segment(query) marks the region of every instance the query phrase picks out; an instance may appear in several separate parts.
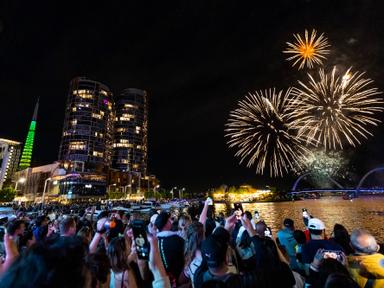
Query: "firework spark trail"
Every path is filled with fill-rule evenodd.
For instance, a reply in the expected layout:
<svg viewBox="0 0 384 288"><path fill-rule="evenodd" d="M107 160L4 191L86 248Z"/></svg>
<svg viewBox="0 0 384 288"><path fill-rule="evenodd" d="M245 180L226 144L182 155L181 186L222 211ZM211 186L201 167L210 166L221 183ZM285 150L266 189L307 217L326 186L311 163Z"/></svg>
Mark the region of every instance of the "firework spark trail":
<svg viewBox="0 0 384 288"><path fill-rule="evenodd" d="M318 143L322 143L326 149L333 149L342 148L345 141L354 147L361 143L361 139L373 134L367 129L369 125L377 126L381 121L376 118L378 112L384 111L384 102L383 98L377 96L383 94L376 88L370 88L373 80L363 78L364 73L355 72L351 74L351 68L341 77L337 75L335 66L329 76L321 68L318 73L319 79L315 79L312 75L308 74L309 80L307 84L299 81L300 88L293 88L292 94L294 95L296 106L291 116L295 119L293 124L298 130L298 136L307 138L309 142L315 139Z"/></svg>
<svg viewBox="0 0 384 288"><path fill-rule="evenodd" d="M300 160L308 156L309 150L303 145L304 141L296 136L296 132L292 124L291 97L291 89L288 89L285 94L281 91L277 92L273 88L265 91L256 92L253 94L249 93L244 100L239 101L237 109L231 112L225 130L228 144L230 148L237 148L235 155L240 158L240 164L247 161L247 167L256 165L256 173L263 174L265 169L268 169L271 177L279 177L291 170L301 167Z"/></svg>
<svg viewBox="0 0 384 288"><path fill-rule="evenodd" d="M322 33L318 38L316 30L312 30L311 36L306 29L303 37L299 34L293 34L296 41L293 43L287 42L286 44L288 45L287 49L282 52L288 54L294 54L286 59L289 61L294 61L292 67L299 63L299 70L306 66L309 68L313 68L315 64L322 65L322 60L326 59L325 55L327 55L331 52L327 48L331 47L330 46L326 37Z"/></svg>

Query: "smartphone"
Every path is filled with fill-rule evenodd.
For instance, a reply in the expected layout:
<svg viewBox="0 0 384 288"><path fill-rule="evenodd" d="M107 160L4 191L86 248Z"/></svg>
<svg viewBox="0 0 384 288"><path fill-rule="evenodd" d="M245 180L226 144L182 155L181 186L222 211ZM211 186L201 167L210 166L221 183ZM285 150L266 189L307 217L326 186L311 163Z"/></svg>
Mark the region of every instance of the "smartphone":
<svg viewBox="0 0 384 288"><path fill-rule="evenodd" d="M343 257L344 259L343 253L344 255L343 251L339 250L324 250L323 253L323 259L330 259L328 258L334 259L340 262L341 263L343 263Z"/></svg>
<svg viewBox="0 0 384 288"><path fill-rule="evenodd" d="M254 214L254 218L257 220L261 219L260 218L259 212L257 211L255 211Z"/></svg>
<svg viewBox="0 0 384 288"><path fill-rule="evenodd" d="M242 205L242 203L238 202L236 203L234 203L234 209L236 210L240 210L243 214L244 211Z"/></svg>
<svg viewBox="0 0 384 288"><path fill-rule="evenodd" d="M209 207L210 206L214 205L213 204L213 202L212 198L208 197L207 199Z"/></svg>
<svg viewBox="0 0 384 288"><path fill-rule="evenodd" d="M150 247L149 243L147 239L146 228L145 224L143 220L135 220L133 221L132 222L132 230L136 247L137 254L139 259L146 260L150 259L149 258L149 251Z"/></svg>

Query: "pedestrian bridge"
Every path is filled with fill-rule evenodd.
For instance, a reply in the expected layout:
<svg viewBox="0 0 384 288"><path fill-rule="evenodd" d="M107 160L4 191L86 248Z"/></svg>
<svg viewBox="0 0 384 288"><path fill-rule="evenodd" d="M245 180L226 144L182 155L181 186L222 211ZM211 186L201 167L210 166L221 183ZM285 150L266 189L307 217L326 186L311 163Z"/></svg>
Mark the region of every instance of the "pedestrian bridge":
<svg viewBox="0 0 384 288"><path fill-rule="evenodd" d="M355 188L345 188L338 182L332 178L328 177L331 182L338 188L334 189L310 189L296 190L299 184L305 177L309 176L313 173L310 172L300 175L294 183L291 190L292 191L287 194L292 195L296 195L312 193L316 193L323 194L327 193L342 194L353 194L354 197L356 197L360 194L379 194L384 193L384 187L376 188L367 188L363 187L363 185L368 176L374 173L380 172L384 172L384 166L380 166L369 171L362 177Z"/></svg>

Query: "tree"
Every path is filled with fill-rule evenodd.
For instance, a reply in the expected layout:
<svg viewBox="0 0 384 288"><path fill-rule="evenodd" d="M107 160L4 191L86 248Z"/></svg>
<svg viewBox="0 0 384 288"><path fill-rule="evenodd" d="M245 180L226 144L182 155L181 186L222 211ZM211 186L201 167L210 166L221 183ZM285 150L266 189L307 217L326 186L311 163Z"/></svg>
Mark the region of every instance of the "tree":
<svg viewBox="0 0 384 288"><path fill-rule="evenodd" d="M1 191L0 189L0 202L12 202L16 195L16 192L14 188L10 186L6 186L8 187L4 187Z"/></svg>

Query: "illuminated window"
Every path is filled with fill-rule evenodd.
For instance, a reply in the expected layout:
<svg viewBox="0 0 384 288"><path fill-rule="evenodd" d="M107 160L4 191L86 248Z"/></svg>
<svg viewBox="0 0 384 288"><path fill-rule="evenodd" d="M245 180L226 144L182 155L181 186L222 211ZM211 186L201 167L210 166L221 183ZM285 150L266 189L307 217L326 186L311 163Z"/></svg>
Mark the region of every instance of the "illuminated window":
<svg viewBox="0 0 384 288"><path fill-rule="evenodd" d="M104 114L104 111L100 111L100 115L104 116L105 112Z"/></svg>
<svg viewBox="0 0 384 288"><path fill-rule="evenodd" d="M141 149L143 147L141 145L137 145L137 149Z"/></svg>
<svg viewBox="0 0 384 288"><path fill-rule="evenodd" d="M126 132L129 130L126 128L118 128L117 127L116 132Z"/></svg>
<svg viewBox="0 0 384 288"><path fill-rule="evenodd" d="M106 96L108 96L108 92L104 90L100 90L100 94L102 94Z"/></svg>
<svg viewBox="0 0 384 288"><path fill-rule="evenodd" d="M92 92L91 90L79 89L80 90L75 90L74 89L73 94L79 96L80 98L87 99L92 99L93 97Z"/></svg>
<svg viewBox="0 0 384 288"><path fill-rule="evenodd" d="M126 139L120 139L119 142L122 143L128 143L130 142Z"/></svg>
<svg viewBox="0 0 384 288"><path fill-rule="evenodd" d="M82 141L74 141L69 143L69 149L72 150L85 150L86 148L86 146L84 142Z"/></svg>
<svg viewBox="0 0 384 288"><path fill-rule="evenodd" d="M136 127L136 134L139 134L141 129L141 127L137 126Z"/></svg>
<svg viewBox="0 0 384 288"><path fill-rule="evenodd" d="M71 124L72 126L76 126L77 124L77 119L73 119L75 120L71 120Z"/></svg>
<svg viewBox="0 0 384 288"><path fill-rule="evenodd" d="M75 112L76 112L77 108L76 110L76 107L72 107L72 111Z"/></svg>
<svg viewBox="0 0 384 288"><path fill-rule="evenodd" d="M98 157L103 157L103 153L98 151L93 151L92 155Z"/></svg>
<svg viewBox="0 0 384 288"><path fill-rule="evenodd" d="M128 159L120 159L120 161L119 162L123 164L128 164L129 163Z"/></svg>
<svg viewBox="0 0 384 288"><path fill-rule="evenodd" d="M92 113L92 116L93 118L102 119L102 115L96 113Z"/></svg>
<svg viewBox="0 0 384 288"><path fill-rule="evenodd" d="M80 107L79 109L81 109L83 107L84 107L88 108L89 106L89 104L87 103L79 103L75 106Z"/></svg>
<svg viewBox="0 0 384 288"><path fill-rule="evenodd" d="M71 135L71 132L65 131L63 132L63 136L67 136Z"/></svg>
<svg viewBox="0 0 384 288"><path fill-rule="evenodd" d="M127 108L137 108L137 106L136 105L128 104L124 104L124 107Z"/></svg>
<svg viewBox="0 0 384 288"><path fill-rule="evenodd" d="M139 164L133 164L133 168L135 169L139 168Z"/></svg>
<svg viewBox="0 0 384 288"><path fill-rule="evenodd" d="M125 143L115 143L114 142L113 147L126 148L133 148L133 144Z"/></svg>

